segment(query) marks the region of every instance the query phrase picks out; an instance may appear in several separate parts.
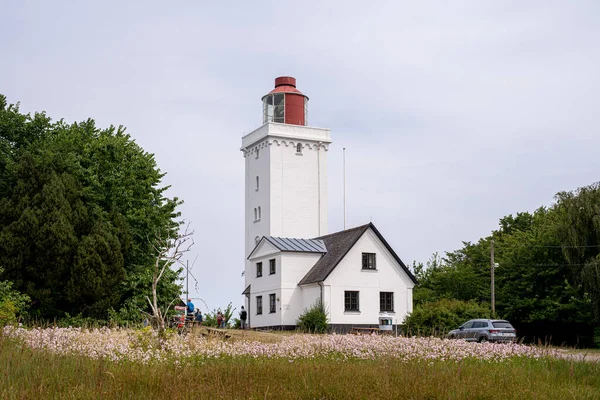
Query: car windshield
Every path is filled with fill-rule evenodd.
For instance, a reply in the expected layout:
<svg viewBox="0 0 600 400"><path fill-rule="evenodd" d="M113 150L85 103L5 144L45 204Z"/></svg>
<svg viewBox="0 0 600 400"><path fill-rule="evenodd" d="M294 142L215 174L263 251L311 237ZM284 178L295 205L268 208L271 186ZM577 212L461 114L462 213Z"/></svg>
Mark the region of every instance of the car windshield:
<svg viewBox="0 0 600 400"><path fill-rule="evenodd" d="M493 327L498 328L507 328L511 329L513 328L511 324L509 322L505 321L494 321L496 322L492 322Z"/></svg>

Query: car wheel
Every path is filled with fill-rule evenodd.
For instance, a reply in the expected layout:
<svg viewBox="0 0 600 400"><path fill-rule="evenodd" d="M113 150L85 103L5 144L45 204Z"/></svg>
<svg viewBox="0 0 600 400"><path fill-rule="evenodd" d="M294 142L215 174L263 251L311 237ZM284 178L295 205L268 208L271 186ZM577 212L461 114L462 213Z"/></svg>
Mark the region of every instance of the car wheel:
<svg viewBox="0 0 600 400"><path fill-rule="evenodd" d="M480 337L478 341L479 343L483 343L488 341L487 337L483 336L481 337Z"/></svg>

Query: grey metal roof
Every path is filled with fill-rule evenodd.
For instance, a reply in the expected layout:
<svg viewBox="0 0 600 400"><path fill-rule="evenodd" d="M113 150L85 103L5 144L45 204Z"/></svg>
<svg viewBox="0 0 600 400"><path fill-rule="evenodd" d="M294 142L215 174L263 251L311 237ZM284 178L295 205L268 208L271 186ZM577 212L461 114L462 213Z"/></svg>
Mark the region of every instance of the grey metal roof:
<svg viewBox="0 0 600 400"><path fill-rule="evenodd" d="M306 239L286 238L266 236L264 238L281 251L296 252L303 252L326 253L327 249L323 241L318 239Z"/></svg>

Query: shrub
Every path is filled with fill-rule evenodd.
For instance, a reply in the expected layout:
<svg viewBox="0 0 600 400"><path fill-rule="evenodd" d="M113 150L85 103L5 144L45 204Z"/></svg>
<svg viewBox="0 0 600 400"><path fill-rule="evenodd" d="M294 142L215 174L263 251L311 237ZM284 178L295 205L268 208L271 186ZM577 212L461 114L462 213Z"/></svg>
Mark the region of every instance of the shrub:
<svg viewBox="0 0 600 400"><path fill-rule="evenodd" d="M297 321L297 325L299 326L302 331L312 333L325 333L328 327L327 320L327 312L321 300L319 298L314 305L304 311L299 317Z"/></svg>
<svg viewBox="0 0 600 400"><path fill-rule="evenodd" d="M470 319L481 318L490 318L491 314L489 307L472 301L462 301L456 300L445 299L437 301L421 304L415 307L412 313L405 318L404 322L408 335L438 336L443 336L450 330L455 329L463 323Z"/></svg>
<svg viewBox="0 0 600 400"><path fill-rule="evenodd" d="M12 283L9 281L0 281L0 326L16 322L18 316L23 315L27 309L30 302L29 296L20 293L12 288ZM2 273L2 269L0 269L0 273Z"/></svg>

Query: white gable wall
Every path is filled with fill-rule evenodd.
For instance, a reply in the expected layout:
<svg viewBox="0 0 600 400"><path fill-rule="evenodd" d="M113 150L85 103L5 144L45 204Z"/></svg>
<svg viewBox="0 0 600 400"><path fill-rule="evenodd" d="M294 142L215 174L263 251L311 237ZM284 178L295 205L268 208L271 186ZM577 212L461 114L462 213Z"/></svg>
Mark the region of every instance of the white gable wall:
<svg viewBox="0 0 600 400"><path fill-rule="evenodd" d="M246 304L250 314L250 326L253 327L281 325L281 310L276 302L276 313L270 313L269 304L269 294L275 294L277 299L281 297L281 263L282 253L278 252L269 252L268 250L274 248L271 244L265 241L264 245L257 249L259 254L262 250L262 255L253 257L249 260L245 275L246 277L246 283L251 285L251 290L250 301ZM276 259L276 273L272 275L269 272L269 260ZM262 296L262 314L257 314L257 296ZM256 264L262 261L262 277L256 277Z"/></svg>
<svg viewBox="0 0 600 400"><path fill-rule="evenodd" d="M412 289L415 285L373 231L368 229L327 278L324 283L324 300L329 313L329 324L377 324L380 314L380 292L394 292L394 313L388 313L393 319L393 324L402 323L407 313L412 312ZM346 290L359 291L359 312L344 312L344 294ZM362 269L362 252L376 254L376 271Z"/></svg>
<svg viewBox="0 0 600 400"><path fill-rule="evenodd" d="M298 318L305 308L303 290L298 283L322 256L320 253L294 252L282 252L282 259L283 268L281 268L282 283L281 290L281 297L278 303L282 313L282 325L295 325Z"/></svg>

